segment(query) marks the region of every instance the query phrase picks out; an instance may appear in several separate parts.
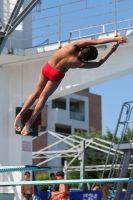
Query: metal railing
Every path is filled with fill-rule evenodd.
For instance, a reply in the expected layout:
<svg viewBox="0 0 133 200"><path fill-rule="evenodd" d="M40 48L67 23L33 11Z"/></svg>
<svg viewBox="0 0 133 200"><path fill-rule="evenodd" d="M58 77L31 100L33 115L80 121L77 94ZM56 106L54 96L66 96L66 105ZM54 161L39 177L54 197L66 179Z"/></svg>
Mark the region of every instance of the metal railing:
<svg viewBox="0 0 133 200"><path fill-rule="evenodd" d="M109 30L105 29L110 26L111 27L111 26L114 27L115 22L114 24L114 22L109 22L109 23L94 25L95 26L91 26L84 28L73 30L72 30L69 32L70 36L70 40L75 39L77 39L89 36L100 34L106 33L111 31L115 31L115 29L113 28L109 28L111 29ZM117 31L127 29L133 28L133 18L129 18L131 19L117 21ZM82 31L87 30L91 32L91 31L93 28L95 33L92 33L83 35L82 32ZM126 22L127 23L126 27L124 26L123 28L119 28L118 25ZM75 32L77 32L78 37L72 37L72 34ZM101 28L101 31L96 32L95 28L96 28L99 27Z"/></svg>
<svg viewBox="0 0 133 200"><path fill-rule="evenodd" d="M46 45L48 43L44 43L44 41L48 40L49 44L64 41L95 35L104 33L114 31L114 35L117 30L133 28L133 1L119 0L109 0L103 3L98 2L94 5L94 1L80 0L76 0L78 1L73 1L69 3L58 5L48 8L46 8L46 5L42 3L42 8L40 8L38 12L37 10L32 11L32 20L24 21L25 27L24 32L29 34L25 34L25 38L22 38L23 41L32 40L33 46L38 46L42 44ZM22 40L13 36L12 35L12 40ZM31 24L32 22L32 27L27 24Z"/></svg>

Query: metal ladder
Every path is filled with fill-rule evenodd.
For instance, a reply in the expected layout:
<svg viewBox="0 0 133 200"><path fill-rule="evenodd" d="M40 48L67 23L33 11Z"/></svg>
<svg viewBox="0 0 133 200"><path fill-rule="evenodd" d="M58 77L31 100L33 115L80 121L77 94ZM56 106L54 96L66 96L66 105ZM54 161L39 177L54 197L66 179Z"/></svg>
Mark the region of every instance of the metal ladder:
<svg viewBox="0 0 133 200"><path fill-rule="evenodd" d="M132 114L133 114L133 101L129 101L131 102L127 102L123 103L118 120L113 138L110 147L109 152L107 156L104 169L102 174L102 178L104 178L105 174L106 167L110 160L111 156L111 150L117 143L117 147L114 155L112 161L111 168L108 175L108 178L126 177L128 167L131 161L133 161L133 159L131 155L132 148L128 147L130 148L126 150L124 149L120 149L121 145L126 144L131 144L131 140L133 137L133 131L131 132L130 137L128 141L125 140L125 134L128 129L129 124L132 123L133 123L133 120L130 119ZM123 183L114 183L113 188L112 186L113 191L116 187L117 188L116 193L116 199L120 199L121 191L122 193ZM125 200L129 200L130 199L129 195L131 195L133 185L130 181L128 184L127 191L125 196ZM131 170L131 172L130 176L133 177L133 170ZM122 128L121 131L120 135L118 135L119 133L119 129ZM120 136L119 138L118 140L118 136ZM118 166L119 163L119 168Z"/></svg>

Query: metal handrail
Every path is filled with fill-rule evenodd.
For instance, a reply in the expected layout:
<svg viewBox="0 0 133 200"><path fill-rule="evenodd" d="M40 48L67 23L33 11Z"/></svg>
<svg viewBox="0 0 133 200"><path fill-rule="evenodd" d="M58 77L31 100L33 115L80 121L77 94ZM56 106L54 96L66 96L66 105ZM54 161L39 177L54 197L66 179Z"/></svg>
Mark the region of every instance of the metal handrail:
<svg viewBox="0 0 133 200"><path fill-rule="evenodd" d="M102 30L104 30L100 33L105 33L108 31L105 31L105 27L108 25L112 25L116 22L109 22L107 23L94 25L83 28L76 29L69 31L70 38L71 39L69 40L74 39L76 38L72 38L72 33L75 32L79 32L79 37L75 37L78 38L80 38L84 36L80 36L80 31L87 30L93 28L102 27ZM127 22L128 22L128 27L126 28L121 29L117 28L117 30L121 30L126 29L133 27L132 25L131 27L130 21L133 21L133 18L128 18L130 19L122 20L117 21L117 25L118 23ZM97 33L93 34L90 35L96 35ZM98 34L100 34L99 32Z"/></svg>
<svg viewBox="0 0 133 200"><path fill-rule="evenodd" d="M22 41L32 40L35 41L35 45L37 45L37 43L40 43L40 39L45 41L47 36L48 40L49 38L50 44L52 43L69 40L82 38L85 37L92 36L113 31L120 30L124 30L133 27L131 23L132 20L133 22L133 18L125 19L117 21L116 17L116 13L126 11L128 9L133 9L131 6L129 8L125 8L120 10L116 9L116 4L115 6L116 1L113 3L113 1L109 2L109 1L104 4L93 5L91 6L87 5L87 0L78 0L72 2L55 6L47 8L42 9L39 11L44 12L47 10L56 9L56 16L52 13L52 17L57 17L57 21L55 23L51 24L44 24L43 26L39 27L34 27L24 31L26 32L31 31L32 32L42 29L42 30L49 27L53 27L56 26L56 29L53 29L53 31L49 33L50 32L46 33L41 31L42 35L34 34L28 38L26 38L22 39ZM81 17L77 19L68 20L64 21L62 20L62 16L67 14L78 13L80 10L81 12L84 10L89 11L89 9L95 8L107 5L107 4L114 4L114 10L113 8L110 12L105 12L105 10L102 14L98 14L101 15L106 15L111 13L112 16L114 12L114 19L112 19L112 21L104 23L91 25L91 26L80 28L71 30L68 26L67 30L63 29L64 23L68 23L73 21L73 23L78 21L79 20L84 20L88 18L91 18L98 17L98 15L91 15L89 16ZM67 12L62 11L62 8L70 4L75 4L77 5L78 3L82 3L82 7L78 8L77 9L75 5L74 7L74 11L73 9L67 10ZM99 30L92 33L88 34L81 35L81 32L88 29L93 30L91 29L96 28L100 26L102 30ZM37 20L44 20L45 18L44 16L39 19L34 19L30 21L25 21L25 23L31 23ZM117 25L126 22L127 22L127 27L118 28ZM77 37L73 37L73 32L78 32L78 36ZM12 36L12 40L21 40L18 38L14 38L16 37ZM111 25L115 25L115 27L114 28L110 27ZM51 14L49 17L49 15L45 17L47 18L51 17ZM123 0L118 0L117 3L122 1ZM109 28L109 31L107 29L107 25ZM56 34L56 39L54 39ZM50 41L51 39L55 41ZM34 10L32 13L34 14ZM36 41L39 40L38 42Z"/></svg>

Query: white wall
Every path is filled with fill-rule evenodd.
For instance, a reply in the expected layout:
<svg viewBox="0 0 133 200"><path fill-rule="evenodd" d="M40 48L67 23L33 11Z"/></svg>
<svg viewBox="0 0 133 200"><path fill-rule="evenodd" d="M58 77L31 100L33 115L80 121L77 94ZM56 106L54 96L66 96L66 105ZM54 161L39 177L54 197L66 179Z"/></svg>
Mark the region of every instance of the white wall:
<svg viewBox="0 0 133 200"><path fill-rule="evenodd" d="M15 132L13 125L15 117L15 110L16 106L21 106L23 101L23 93L22 89L23 81L23 75L21 70L17 67L3 67L1 68L0 69L0 164L1 166L26 165L31 165L32 163L32 142L31 137L25 137L20 135L16 135ZM15 173L0 173L0 180L3 181L20 181L22 178L21 172L16 172L18 173L13 172ZM0 187L0 192L11 192L9 193L15 192L15 199L17 199L18 200L21 194L20 191L20 187ZM31 151L27 152L22 150L23 141L29 142L31 145Z"/></svg>
<svg viewBox="0 0 133 200"><path fill-rule="evenodd" d="M15 131L13 125L15 117L15 108L22 105L25 99L24 92L25 94L25 88L28 88L26 84L28 80L26 69L27 65L26 65L23 70L23 66L19 68L18 66L11 66L13 67L5 66L0 69L0 165L3 166L21 165L32 164L32 144L31 137L25 137L15 134ZM26 38L31 38L32 34L31 31L32 25L31 21L32 17L31 15L28 15L24 21L20 24L12 34L12 47L22 49L22 48L31 47L32 43L31 40L22 40ZM0 6L1 8L0 17L6 27L6 25L11 13L17 0L1 0ZM0 181L18 181L22 179L22 175L20 172L14 173L6 173L0 174ZM17 200L21 195L20 191L20 187L12 187L14 188L7 187L3 187L5 188L0 187L0 192L15 192ZM31 145L31 152L23 151L23 142L29 142ZM23 7L25 7L30 0L26 0ZM9 42L7 42L5 47L9 48ZM31 22L27 23L26 23L27 19ZM26 29L30 29L30 31L26 31ZM28 71L31 71L30 67ZM24 80L26 76L26 82ZM23 8L19 11L21 12ZM29 94L29 90L27 93Z"/></svg>

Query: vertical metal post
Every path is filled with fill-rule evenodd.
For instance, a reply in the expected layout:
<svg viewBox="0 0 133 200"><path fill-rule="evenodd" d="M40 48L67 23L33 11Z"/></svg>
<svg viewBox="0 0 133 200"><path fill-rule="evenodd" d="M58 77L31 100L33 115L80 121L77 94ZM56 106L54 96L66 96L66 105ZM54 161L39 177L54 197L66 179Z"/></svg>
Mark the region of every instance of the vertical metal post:
<svg viewBox="0 0 133 200"><path fill-rule="evenodd" d="M80 162L80 179L84 179L85 165L85 141L81 141L81 146L79 158ZM83 190L84 188L84 186L82 182L80 185L80 190Z"/></svg>
<svg viewBox="0 0 133 200"><path fill-rule="evenodd" d="M87 0L85 0L85 1L86 6L85 4L86 8L87 10Z"/></svg>
<svg viewBox="0 0 133 200"><path fill-rule="evenodd" d="M128 149L130 150L124 150L124 154L123 165L121 171L120 178L125 178L126 176L129 163L132 150L133 149ZM116 194L115 199L117 199L115 200L120 199L124 183L118 183L116 190Z"/></svg>
<svg viewBox="0 0 133 200"><path fill-rule="evenodd" d="M116 0L114 0L114 33L116 37L117 35L117 22L116 9Z"/></svg>
<svg viewBox="0 0 133 200"><path fill-rule="evenodd" d="M38 186L36 185L34 185L34 195L38 195L39 193ZM35 181L36 181L35 174L33 170L32 172L32 180Z"/></svg>
<svg viewBox="0 0 133 200"><path fill-rule="evenodd" d="M128 22L128 28L130 28L130 19Z"/></svg>
<svg viewBox="0 0 133 200"><path fill-rule="evenodd" d="M41 10L42 0L40 0L40 2L38 4L37 8L37 12L40 12Z"/></svg>
<svg viewBox="0 0 133 200"><path fill-rule="evenodd" d="M12 34L10 34L9 39L9 47L8 52L9 54L13 54L12 41Z"/></svg>
<svg viewBox="0 0 133 200"><path fill-rule="evenodd" d="M80 30L79 29L79 39L81 36Z"/></svg>
<svg viewBox="0 0 133 200"><path fill-rule="evenodd" d="M61 39L60 36L61 38L61 33L59 32L61 32L60 19L60 6L58 6L58 45L60 46Z"/></svg>
<svg viewBox="0 0 133 200"><path fill-rule="evenodd" d="M127 188L124 200L126 200L130 199L132 192L133 186L133 182L128 182ZM130 177L133 177L133 167L130 175Z"/></svg>
<svg viewBox="0 0 133 200"><path fill-rule="evenodd" d="M65 173L64 179L67 180L68 176L67 161L66 159L64 162L63 172Z"/></svg>
<svg viewBox="0 0 133 200"><path fill-rule="evenodd" d="M70 36L69 40L73 39L72 38L72 32L70 32Z"/></svg>
<svg viewBox="0 0 133 200"><path fill-rule="evenodd" d="M105 25L103 23L103 33L105 33Z"/></svg>

